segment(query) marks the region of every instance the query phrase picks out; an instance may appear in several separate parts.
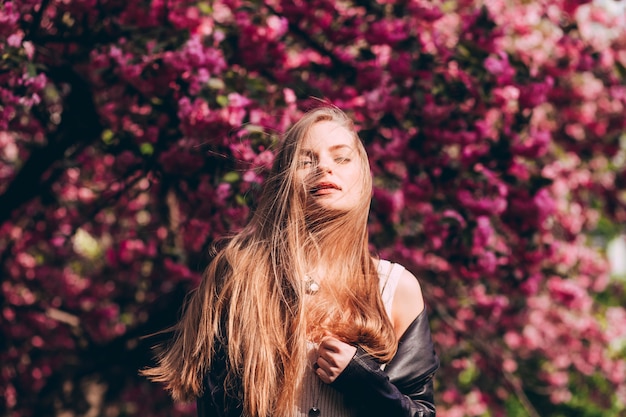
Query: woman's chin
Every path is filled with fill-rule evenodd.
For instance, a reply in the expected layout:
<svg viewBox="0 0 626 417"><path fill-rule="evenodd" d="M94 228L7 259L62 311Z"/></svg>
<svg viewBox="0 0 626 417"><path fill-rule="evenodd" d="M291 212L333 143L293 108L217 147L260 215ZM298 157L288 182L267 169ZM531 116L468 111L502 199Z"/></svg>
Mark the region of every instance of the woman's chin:
<svg viewBox="0 0 626 417"><path fill-rule="evenodd" d="M309 212L313 214L316 213L327 213L337 214L349 212L351 209L350 207L346 207L346 205L339 202L328 199L316 199L309 204Z"/></svg>

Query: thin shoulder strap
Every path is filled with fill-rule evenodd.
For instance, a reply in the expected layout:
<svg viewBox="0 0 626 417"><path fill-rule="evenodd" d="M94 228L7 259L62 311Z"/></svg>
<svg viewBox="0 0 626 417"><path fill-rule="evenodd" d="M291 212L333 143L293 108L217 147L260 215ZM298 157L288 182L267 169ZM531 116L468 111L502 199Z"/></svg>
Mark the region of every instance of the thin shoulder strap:
<svg viewBox="0 0 626 417"><path fill-rule="evenodd" d="M380 282L381 295L384 306L389 317L391 318L393 300L400 277L405 268L399 264L390 262L386 260L379 260L378 270Z"/></svg>

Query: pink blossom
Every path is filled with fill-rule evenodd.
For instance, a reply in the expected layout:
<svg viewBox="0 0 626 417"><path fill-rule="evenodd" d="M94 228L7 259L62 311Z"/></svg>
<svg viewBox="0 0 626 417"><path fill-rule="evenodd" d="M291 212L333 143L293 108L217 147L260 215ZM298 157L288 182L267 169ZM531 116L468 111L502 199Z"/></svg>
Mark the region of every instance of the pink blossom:
<svg viewBox="0 0 626 417"><path fill-rule="evenodd" d="M405 24L402 20L396 19L394 20L378 20L371 24L370 29L366 34L366 38L372 45L383 44L393 45L407 38L407 31L405 27Z"/></svg>
<svg viewBox="0 0 626 417"><path fill-rule="evenodd" d="M264 177L254 170L248 170L243 174L242 178L244 182L249 183L262 184Z"/></svg>
<svg viewBox="0 0 626 417"><path fill-rule="evenodd" d="M539 274L535 273L529 277L522 283L521 288L524 294L529 295L534 295L538 292L540 283L544 278Z"/></svg>
<svg viewBox="0 0 626 417"><path fill-rule="evenodd" d="M400 213L404 206L404 195L401 190L396 190L392 191L379 188L375 188L373 197L381 212L384 213L389 220L394 223L400 221Z"/></svg>
<svg viewBox="0 0 626 417"><path fill-rule="evenodd" d="M249 99L236 93L230 93L228 96L228 114L226 117L226 119L230 125L238 127L242 124L245 117L247 113L246 108L251 102Z"/></svg>
<svg viewBox="0 0 626 417"><path fill-rule="evenodd" d="M518 142L512 145L512 151L517 155L528 158L538 158L544 155L548 152L548 148L551 142L551 136L549 132L545 131L541 131L531 130L528 137L517 141Z"/></svg>
<svg viewBox="0 0 626 417"><path fill-rule="evenodd" d="M507 344L513 349L517 349L521 347L522 345L523 340L520 334L516 332L512 331L508 331L504 336L504 339Z"/></svg>
<svg viewBox="0 0 626 417"><path fill-rule="evenodd" d="M585 311L590 308L591 302L586 292L572 280L564 280L558 277L553 277L548 280L548 288L553 298L567 307L579 310Z"/></svg>
<svg viewBox="0 0 626 417"><path fill-rule="evenodd" d="M474 247L479 248L484 248L490 245L493 239L494 230L491 225L489 218L485 216L478 216L476 219L476 228L474 232L473 241Z"/></svg>
<svg viewBox="0 0 626 417"><path fill-rule="evenodd" d="M484 251L479 254L477 266L481 269L487 274L491 274L495 272L497 267L497 261L496 257L494 253L490 251Z"/></svg>
<svg viewBox="0 0 626 417"><path fill-rule="evenodd" d="M608 377L611 382L621 385L626 378L626 362L623 360L619 360L611 364L611 368L609 371L609 375Z"/></svg>
<svg viewBox="0 0 626 417"><path fill-rule="evenodd" d="M216 191L216 202L221 206L225 206L228 198L232 195L231 185L227 183L220 183L217 188Z"/></svg>
<svg viewBox="0 0 626 417"><path fill-rule="evenodd" d="M501 52L497 58L491 55L485 59L484 63L485 69L495 76L498 84L503 85L510 84L512 80L515 73L514 69L510 65L506 53Z"/></svg>
<svg viewBox="0 0 626 417"><path fill-rule="evenodd" d="M458 199L460 204L477 214L500 214L506 209L507 203L503 196L483 197L475 197L469 190L462 189L457 192L456 196Z"/></svg>
<svg viewBox="0 0 626 417"><path fill-rule="evenodd" d="M268 30L267 34L270 39L276 39L281 37L287 32L288 26L288 22L286 18L273 15L269 16L266 22L267 24Z"/></svg>
<svg viewBox="0 0 626 417"><path fill-rule="evenodd" d="M533 108L538 106L546 101L548 97L547 96L554 84L553 78L549 76L542 82L529 84L531 85L520 86L519 104L521 108Z"/></svg>
<svg viewBox="0 0 626 417"><path fill-rule="evenodd" d="M511 162L511 165L508 170L509 174L518 178L523 181L527 181L530 177L530 173L528 167L522 162L521 158L517 158Z"/></svg>
<svg viewBox="0 0 626 417"><path fill-rule="evenodd" d="M493 92L495 104L502 107L502 111L510 113L518 111L518 100L520 97L520 91L517 87L510 85L500 88L496 88Z"/></svg>
<svg viewBox="0 0 626 417"><path fill-rule="evenodd" d="M433 22L445 17L445 14L437 5L430 2L419 1L410 3L408 9L413 13L428 22Z"/></svg>
<svg viewBox="0 0 626 417"><path fill-rule="evenodd" d="M615 344L626 343L626 310L618 307L608 307L605 312L606 322L606 329L607 339L613 341Z"/></svg>
<svg viewBox="0 0 626 417"><path fill-rule="evenodd" d="M134 239L135 240L127 240L120 242L119 247L118 258L121 262L125 263L129 263L133 261L138 253L140 253L145 249L145 245L143 241Z"/></svg>
<svg viewBox="0 0 626 417"><path fill-rule="evenodd" d="M19 33L15 33L11 35L10 35L7 40L7 44L12 47L16 48L20 47L22 42L23 36L23 34Z"/></svg>
<svg viewBox="0 0 626 417"><path fill-rule="evenodd" d="M547 382L548 382L555 387L565 387L569 381L569 377L567 373L565 372L554 372L552 373L551 373L546 376Z"/></svg>
<svg viewBox="0 0 626 417"><path fill-rule="evenodd" d="M184 236L186 245L189 249L195 252L200 252L203 248L204 244L210 239L211 226L208 222L197 219L191 219L188 224L185 228L185 232Z"/></svg>
<svg viewBox="0 0 626 417"><path fill-rule="evenodd" d="M20 18L20 13L14 7L14 1L8 1L3 4L3 12L0 16L0 28L5 29L1 32L4 36L6 30L7 32L14 27Z"/></svg>

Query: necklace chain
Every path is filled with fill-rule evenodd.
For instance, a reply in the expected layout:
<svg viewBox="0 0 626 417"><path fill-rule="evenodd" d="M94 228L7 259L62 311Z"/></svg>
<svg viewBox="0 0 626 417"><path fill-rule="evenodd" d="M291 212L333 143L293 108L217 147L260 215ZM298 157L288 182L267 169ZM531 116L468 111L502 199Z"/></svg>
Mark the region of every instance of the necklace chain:
<svg viewBox="0 0 626 417"><path fill-rule="evenodd" d="M320 392L320 383L315 372L316 368L314 364L308 364L311 368L312 377L311 379L313 391L313 400L312 405L308 412L308 417L321 417L321 411L318 407L318 403ZM305 277L305 282L304 282L306 294L311 295L315 295L320 289L320 284L314 278L307 274Z"/></svg>
<svg viewBox="0 0 626 417"><path fill-rule="evenodd" d="M311 379L313 387L313 400L312 405L308 412L308 417L318 417L321 415L321 411L318 407L318 403L320 392L320 383L315 372L316 367L314 363L314 365L310 365L311 367L312 378Z"/></svg>

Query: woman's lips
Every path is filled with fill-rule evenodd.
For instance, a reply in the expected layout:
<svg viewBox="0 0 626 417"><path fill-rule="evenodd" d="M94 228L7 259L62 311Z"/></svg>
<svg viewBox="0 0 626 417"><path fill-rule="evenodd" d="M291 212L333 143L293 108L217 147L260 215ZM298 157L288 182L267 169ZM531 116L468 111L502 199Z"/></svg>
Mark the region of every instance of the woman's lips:
<svg viewBox="0 0 626 417"><path fill-rule="evenodd" d="M326 182L322 183L319 183L312 187L310 191L311 195L325 195L333 192L336 190L341 190L341 188L335 184L333 183Z"/></svg>

